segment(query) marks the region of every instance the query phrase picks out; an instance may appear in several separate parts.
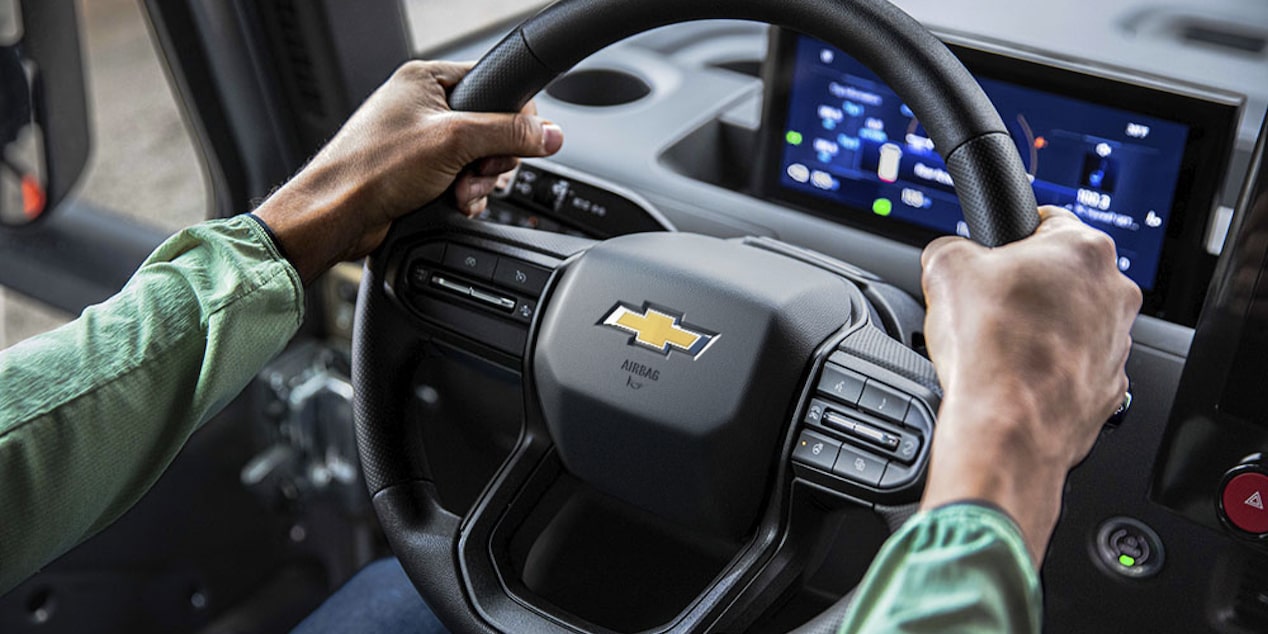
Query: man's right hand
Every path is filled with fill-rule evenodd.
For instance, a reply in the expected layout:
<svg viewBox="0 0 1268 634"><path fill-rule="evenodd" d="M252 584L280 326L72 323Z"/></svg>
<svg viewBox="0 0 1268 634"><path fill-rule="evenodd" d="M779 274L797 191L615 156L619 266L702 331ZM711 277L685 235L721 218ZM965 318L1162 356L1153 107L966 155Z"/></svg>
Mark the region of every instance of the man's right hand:
<svg viewBox="0 0 1268 634"><path fill-rule="evenodd" d="M1090 451L1102 425L1121 403L1128 385L1124 369L1131 343L1130 328L1141 304L1141 290L1117 269L1115 246L1107 235L1089 227L1063 208L1041 207L1042 223L1032 237L991 250L961 238L941 238L928 245L922 257L928 349L945 392L935 437L923 509L963 500L983 500L998 505L1018 522L1038 566L1058 516L1066 473Z"/></svg>

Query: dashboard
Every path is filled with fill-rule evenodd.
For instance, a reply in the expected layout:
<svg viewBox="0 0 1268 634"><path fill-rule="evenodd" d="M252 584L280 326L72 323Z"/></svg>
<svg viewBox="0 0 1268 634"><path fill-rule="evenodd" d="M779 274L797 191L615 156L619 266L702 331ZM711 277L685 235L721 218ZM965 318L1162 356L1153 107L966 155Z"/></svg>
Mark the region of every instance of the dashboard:
<svg viewBox="0 0 1268 634"><path fill-rule="evenodd" d="M1268 425L1263 422L1263 322L1248 317L1263 310L1262 283L1246 291L1218 324L1211 316L1234 265L1218 259L1263 117L1268 62L1225 78L1214 64L1206 82L1197 83L1210 50L1174 53L1172 61L1143 62L1128 55L1072 54L1069 41L1040 52L1020 40L1037 41L1017 17L1003 26L967 31L968 17L946 17L953 27L939 32L992 97L1016 143L1040 203L1062 206L1116 239L1120 269L1146 292L1145 306L1133 329L1134 347L1127 366L1136 400L1121 426L1105 431L1093 453L1070 477L1066 508L1044 565L1046 627L1051 631L1268 631L1268 545L1228 520L1223 493L1268 452ZM565 150L552 160L531 160L483 216L489 221L601 238L639 231L680 230L722 237L763 236L846 261L919 298L919 251L934 236L965 233L948 174L915 116L872 74L842 53L800 35L746 23L710 22L666 28L626 41L595 55L536 99L541 113L566 129ZM1263 245L1246 244L1247 221L1235 214L1229 241L1252 273L1263 268ZM477 58L495 39L476 37L425 57ZM830 561L806 581L829 595ZM1135 15L1138 38L1150 35L1151 13ZM973 9L998 6L982 0Z"/></svg>

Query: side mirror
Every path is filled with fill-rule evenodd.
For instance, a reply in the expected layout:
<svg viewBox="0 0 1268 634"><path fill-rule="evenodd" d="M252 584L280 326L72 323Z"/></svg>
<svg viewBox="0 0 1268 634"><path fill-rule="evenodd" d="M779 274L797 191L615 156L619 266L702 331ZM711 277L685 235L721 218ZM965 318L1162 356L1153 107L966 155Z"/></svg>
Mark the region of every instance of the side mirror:
<svg viewBox="0 0 1268 634"><path fill-rule="evenodd" d="M77 22L73 0L0 0L0 227L15 227L35 222L57 206L78 179L86 162L89 144L82 66L76 30Z"/></svg>

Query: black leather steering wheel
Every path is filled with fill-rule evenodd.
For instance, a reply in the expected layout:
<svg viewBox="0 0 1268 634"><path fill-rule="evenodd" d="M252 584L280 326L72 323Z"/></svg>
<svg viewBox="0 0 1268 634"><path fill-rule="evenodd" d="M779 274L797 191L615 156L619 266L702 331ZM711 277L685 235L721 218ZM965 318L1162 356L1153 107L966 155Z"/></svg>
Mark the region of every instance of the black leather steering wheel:
<svg viewBox="0 0 1268 634"><path fill-rule="evenodd" d="M600 242L471 222L434 210L402 219L367 263L358 301L353 366L358 447L374 506L394 552L430 606L454 632L606 631L631 628L670 631L742 631L792 582L798 558L789 549L787 508L798 487L825 487L879 507L914 501L919 496L940 391L930 363L894 339L881 282L827 258L769 240L726 241L686 233L638 234ZM562 0L524 23L492 49L450 96L455 110L515 112L560 73L604 46L657 26L710 18L748 19L783 26L823 39L869 65L900 95L922 121L945 159L974 239L990 247L1026 237L1038 226L1035 199L1013 141L977 83L947 49L919 23L883 0ZM572 487L700 538L733 545L716 573L651 623L603 623L581 606L563 605L523 576L525 550L563 479ZM436 342L522 375L524 412L520 437L470 509L447 507L422 445L428 424L415 405L416 372ZM866 451L850 454L860 473L833 480L834 466L798 452L824 428L860 438ZM830 628L845 608L843 601L811 624ZM881 472L864 477L873 455L891 456Z"/></svg>

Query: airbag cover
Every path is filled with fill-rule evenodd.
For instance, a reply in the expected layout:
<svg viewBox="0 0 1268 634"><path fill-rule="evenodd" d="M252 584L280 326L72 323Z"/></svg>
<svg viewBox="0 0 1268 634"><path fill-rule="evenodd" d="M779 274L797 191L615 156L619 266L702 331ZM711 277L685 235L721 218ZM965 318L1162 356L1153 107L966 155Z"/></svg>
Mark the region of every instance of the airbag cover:
<svg viewBox="0 0 1268 634"><path fill-rule="evenodd" d="M695 234L668 233L625 236L600 243L567 265L545 308L536 343L533 374L544 417L567 470L600 490L686 526L730 536L742 536L753 524L765 492L778 440L814 350L843 325L854 320L856 290L846 279L768 251Z"/></svg>

